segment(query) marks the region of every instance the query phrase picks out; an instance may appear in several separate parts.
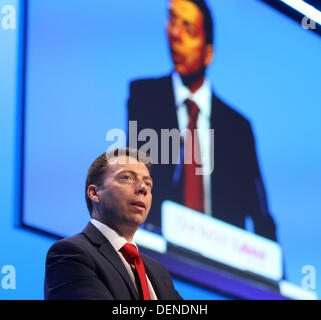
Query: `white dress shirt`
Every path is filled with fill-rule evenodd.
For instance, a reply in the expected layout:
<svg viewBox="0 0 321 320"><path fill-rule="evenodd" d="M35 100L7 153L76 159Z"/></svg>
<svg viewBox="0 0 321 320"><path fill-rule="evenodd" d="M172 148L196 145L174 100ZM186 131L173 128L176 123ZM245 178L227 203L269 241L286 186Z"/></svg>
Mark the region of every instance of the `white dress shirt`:
<svg viewBox="0 0 321 320"><path fill-rule="evenodd" d="M106 225L95 219L91 219L91 223L107 238L115 250L118 254L126 268L131 279L134 285L137 292L138 294L137 286L134 273L133 270L136 270L135 269L134 265L129 264L120 251L120 250L128 241L114 230ZM147 282L150 294L151 300L157 300L157 297L154 290L152 285L146 273ZM129 242L132 244L138 249L136 244L133 242Z"/></svg>
<svg viewBox="0 0 321 320"><path fill-rule="evenodd" d="M198 106L200 110L197 120L197 128L200 134L199 138L202 160L202 165L205 172L211 172L211 140L210 131L211 125L210 121L212 104L212 93L209 81L205 78L202 85L195 93L191 93L188 87L184 85L178 73L174 72L172 75L172 80L174 93L175 103L177 110L177 117L180 131L188 127L189 116L186 104L183 102L187 99L194 101ZM211 174L203 175L204 197L204 204L205 214L210 215L212 214L211 201L212 196L211 193Z"/></svg>

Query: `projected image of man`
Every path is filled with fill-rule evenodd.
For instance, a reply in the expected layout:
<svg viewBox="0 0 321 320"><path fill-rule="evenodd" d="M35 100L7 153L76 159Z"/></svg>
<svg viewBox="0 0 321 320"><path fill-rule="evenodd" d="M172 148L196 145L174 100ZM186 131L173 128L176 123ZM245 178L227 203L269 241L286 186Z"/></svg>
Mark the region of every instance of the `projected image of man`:
<svg viewBox="0 0 321 320"><path fill-rule="evenodd" d="M168 0L168 18L166 30L173 69L169 74L159 78L138 79L131 82L128 103L128 121L137 121L138 132L146 128L153 128L161 138L161 129L186 129L191 122L192 114L191 110L196 110L196 128L200 130L200 149L204 167L209 167L212 160L214 164L214 171L209 175L203 175L200 187L193 197L201 199L202 205L193 208L193 201L187 203L186 196L190 183L198 177L187 176L184 164L158 164L153 167L153 175L157 178L158 184L153 193L153 207L147 220L146 227L156 232L161 232L161 203L167 199L176 202L244 229L248 218L252 219L255 233L270 239L276 241L276 225L269 211L265 190L257 159L255 142L250 122L246 117L220 99L213 90L207 71L215 56L213 17L204 0ZM207 129L214 129L214 151L210 150L211 140ZM159 146L158 154L160 160L161 150ZM138 142L138 148L143 143Z"/></svg>

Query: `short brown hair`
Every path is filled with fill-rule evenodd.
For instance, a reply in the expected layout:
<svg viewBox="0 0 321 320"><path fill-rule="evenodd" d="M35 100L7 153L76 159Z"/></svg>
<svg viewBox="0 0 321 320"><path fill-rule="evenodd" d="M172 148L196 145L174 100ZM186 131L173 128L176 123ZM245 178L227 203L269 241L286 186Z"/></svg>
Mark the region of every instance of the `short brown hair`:
<svg viewBox="0 0 321 320"><path fill-rule="evenodd" d="M133 158L145 164L150 173L151 169L151 163L150 159L148 155L140 151L135 149L125 148L119 148L102 154L93 162L88 171L86 180L85 191L85 196L87 207L91 215L93 207L91 200L88 196L87 191L89 185L95 185L99 187L103 184L103 178L108 169L108 161L113 158L120 156L128 156Z"/></svg>

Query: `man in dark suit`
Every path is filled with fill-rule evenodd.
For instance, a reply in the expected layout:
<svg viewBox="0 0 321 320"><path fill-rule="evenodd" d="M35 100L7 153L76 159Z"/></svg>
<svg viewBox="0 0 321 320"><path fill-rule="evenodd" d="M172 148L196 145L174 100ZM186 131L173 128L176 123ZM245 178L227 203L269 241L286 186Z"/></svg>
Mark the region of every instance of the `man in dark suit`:
<svg viewBox="0 0 321 320"><path fill-rule="evenodd" d="M86 202L92 218L82 233L56 242L48 251L46 263L45 288L45 299L86 299L147 300L182 299L174 287L171 277L165 268L158 262L144 255L140 255L133 240L134 235L137 230L145 221L151 207L152 196L151 192L153 181L149 174L150 162L146 156L136 150L122 149L117 149L101 156L94 161L89 170L86 181Z"/></svg>
<svg viewBox="0 0 321 320"><path fill-rule="evenodd" d="M201 130L214 129L214 144L211 137L206 133L199 137L201 154L203 159L203 166L209 168L210 163L214 162L214 169L211 174L203 176L202 187L198 189L203 202L200 211L241 228L245 228L247 219L251 217L255 233L272 240L276 241L276 226L269 211L264 187L257 159L254 139L250 123L245 117L218 98L213 92L206 74L206 69L210 64L214 55L213 36L213 24L211 14L204 0L169 0L169 18L167 29L170 51L174 66L174 70L170 75L160 78L136 80L130 83L130 95L128 101L128 121L137 121L137 129L138 133L145 128L151 128L155 130L160 138L162 129L186 129L191 123L190 101L196 106L197 112L196 127ZM153 193L153 208L146 223L145 227L161 233L161 203L167 199L182 204L186 204L186 195L187 183L186 172L183 165L173 163L153 165L153 176L157 178L158 184ZM158 157L153 161L159 163L162 151L159 142ZM138 149L144 142L138 141ZM195 198L198 192L194 192Z"/></svg>

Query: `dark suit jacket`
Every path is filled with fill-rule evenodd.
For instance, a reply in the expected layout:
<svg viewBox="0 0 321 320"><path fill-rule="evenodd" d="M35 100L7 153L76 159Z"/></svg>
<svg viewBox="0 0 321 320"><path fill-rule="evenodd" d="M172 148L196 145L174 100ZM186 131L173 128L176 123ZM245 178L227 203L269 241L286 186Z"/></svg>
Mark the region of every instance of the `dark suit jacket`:
<svg viewBox="0 0 321 320"><path fill-rule="evenodd" d="M249 121L239 113L227 105L212 93L211 127L214 131L214 170L211 175L212 197L212 216L241 228L245 228L245 216L250 216L254 222L255 233L276 241L276 227L272 217L269 213L264 186L258 165L253 134ZM130 94L128 102L128 120L136 120L138 124L138 132L145 128L151 128L157 131L159 137L161 137L161 129L167 129L178 128L178 123L171 76L161 78L137 80L130 83ZM178 181L174 181L174 172L177 168L174 164L162 165L158 164L152 167L152 175L155 179L153 190L153 205L147 222L156 228L161 226L161 204L163 200L168 199L183 204L183 174ZM158 161L160 162L161 149L159 140ZM138 142L139 149L145 142Z"/></svg>
<svg viewBox="0 0 321 320"><path fill-rule="evenodd" d="M48 251L46 263L45 286L45 299L56 299L60 300L65 299L71 300L76 299L84 299L88 300L97 299L103 300L107 299L126 300L138 300L139 298L135 288L123 263L117 253L109 242L93 224L89 223L83 232L72 237L61 240L55 243ZM172 280L166 269L158 262L144 255L142 255L146 271L159 300L172 300L182 299L173 286Z"/></svg>

